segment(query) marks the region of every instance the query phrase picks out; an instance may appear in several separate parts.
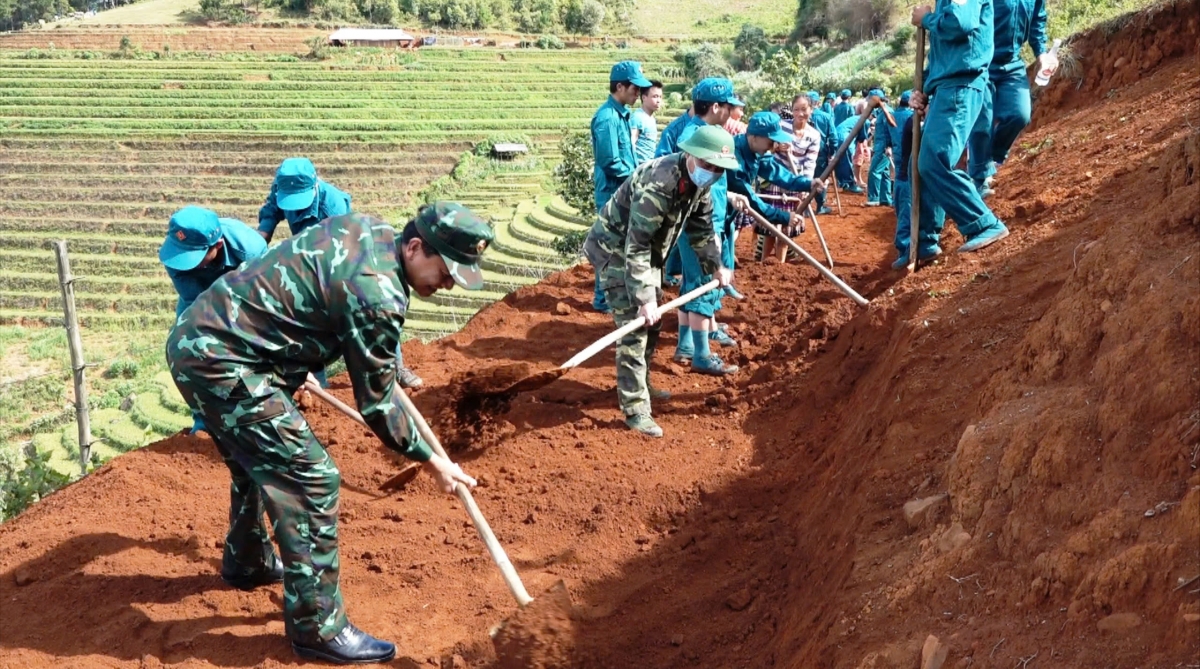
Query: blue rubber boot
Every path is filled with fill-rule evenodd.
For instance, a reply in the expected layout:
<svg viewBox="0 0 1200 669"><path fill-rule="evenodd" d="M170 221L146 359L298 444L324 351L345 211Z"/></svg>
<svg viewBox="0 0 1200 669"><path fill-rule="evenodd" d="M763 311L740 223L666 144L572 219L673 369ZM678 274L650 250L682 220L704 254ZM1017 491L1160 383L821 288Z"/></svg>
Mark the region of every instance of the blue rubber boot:
<svg viewBox="0 0 1200 669"><path fill-rule="evenodd" d="M709 337L710 341L714 342L723 347L733 347L737 345L737 342L730 336L726 330L722 329L720 329L709 332Z"/></svg>
<svg viewBox="0 0 1200 669"><path fill-rule="evenodd" d="M704 331L693 330L692 335L695 350L695 354L692 361L692 371L699 373L711 375L727 375L738 371L738 367L734 365L727 365L718 357L712 353L709 344L709 334Z"/></svg>
<svg viewBox="0 0 1200 669"><path fill-rule="evenodd" d="M694 354L694 348L691 328L684 324L680 324L678 330L678 341L676 351L673 357L674 362L684 364L690 362Z"/></svg>

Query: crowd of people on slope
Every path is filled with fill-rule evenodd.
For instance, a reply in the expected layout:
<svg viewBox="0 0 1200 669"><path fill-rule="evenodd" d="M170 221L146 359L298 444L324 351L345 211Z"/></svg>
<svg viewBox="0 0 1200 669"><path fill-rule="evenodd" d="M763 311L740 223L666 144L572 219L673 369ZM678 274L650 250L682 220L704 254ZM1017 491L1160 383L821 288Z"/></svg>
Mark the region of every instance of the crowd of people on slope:
<svg viewBox="0 0 1200 669"><path fill-rule="evenodd" d="M619 327L641 317L648 325L623 338L617 352L618 399L630 428L647 436L663 435L651 414L651 401L670 396L651 384L648 362L657 348L662 285L677 285L683 295L716 279L721 289L706 292L680 307L678 341L673 359L701 374L728 375L738 371L712 350L738 344L717 317L723 299L743 299L733 283L736 241L741 228L754 227L756 260L787 255L787 247L754 220L760 217L792 237L805 231L805 219L831 213L823 176L843 145L847 149L834 166L830 188L866 195L866 207L893 206L897 214L895 270L906 267L914 247L919 263L941 256L941 233L948 215L965 239L958 252L975 252L1007 237L1010 232L983 201L992 194L997 172L1030 116L1030 88L1019 48L1028 43L1043 71L1057 68L1055 53L1047 51L1045 0L939 0L936 7L921 5L913 9L910 22L928 32L931 46L922 90L901 92L894 110L882 88L872 88L859 100L849 88L839 92L797 91L795 97L744 117L745 107L728 78L705 78L692 87L690 108L658 132L655 115L662 105L663 83L646 78L638 61L621 61L610 70L609 96L590 121L596 220L583 248L595 271L593 307L612 316ZM910 243L912 190L909 177L914 164L922 180L917 241ZM925 140L915 162L912 156L913 123L924 126ZM811 192L814 208L796 211L803 192Z"/></svg>

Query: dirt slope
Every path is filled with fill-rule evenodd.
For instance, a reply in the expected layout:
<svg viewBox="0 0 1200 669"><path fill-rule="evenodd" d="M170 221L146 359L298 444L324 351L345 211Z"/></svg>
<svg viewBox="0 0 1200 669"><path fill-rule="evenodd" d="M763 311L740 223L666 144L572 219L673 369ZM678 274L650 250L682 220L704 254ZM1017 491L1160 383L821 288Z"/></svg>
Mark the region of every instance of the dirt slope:
<svg viewBox="0 0 1200 669"><path fill-rule="evenodd" d="M1130 81L1093 87L1091 96L1044 108L1001 177L995 207L1015 234L997 249L956 257L904 279L889 270L892 219L846 196L847 216L824 223L841 274L874 302L860 311L805 267L747 264L738 281L751 298L732 307L728 320L744 342L736 357L747 369L729 381L692 376L659 357L655 373L676 396L660 408L667 439L644 442L620 428L609 354L545 388L470 416L430 416L459 446L457 457L484 482L477 498L534 594L563 577L578 607L579 635L574 667L913 667L929 633L949 645L949 667L1034 667L1176 667L1200 658L1200 582L1176 588L1200 572L1200 255L1200 146L1195 1L1175 6L1160 52L1176 54ZM0 527L0 667L271 667L296 663L282 638L278 591L230 592L215 575L225 525L227 476L208 441L178 437L124 457ZM399 667L489 665L487 631L515 607L454 500L435 493L425 478L392 497L375 490L396 468L364 430L318 406L307 414L344 472L341 525L343 584L352 620L400 644ZM477 316L462 333L430 346L412 345L405 354L432 385L416 401L432 414L449 404L451 374L503 361L557 363L607 331L610 323L587 309L591 274L578 268L511 296ZM902 505L945 493L950 497L909 526ZM1150 24L1135 21L1104 44L1141 36Z"/></svg>

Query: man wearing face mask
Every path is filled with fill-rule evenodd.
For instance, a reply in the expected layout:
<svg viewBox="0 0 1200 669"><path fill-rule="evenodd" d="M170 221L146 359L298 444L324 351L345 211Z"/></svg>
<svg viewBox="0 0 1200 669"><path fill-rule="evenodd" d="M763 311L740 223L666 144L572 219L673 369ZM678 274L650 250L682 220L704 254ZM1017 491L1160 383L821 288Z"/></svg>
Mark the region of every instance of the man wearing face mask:
<svg viewBox="0 0 1200 669"><path fill-rule="evenodd" d="M649 366L659 333L662 270L668 250L683 233L705 273L714 274L721 286L728 285L733 270L721 266L720 248L712 224L713 208L710 187L725 170L736 168L737 162L733 155L733 138L719 125L702 127L680 144L681 152L670 154L640 165L600 213L585 242L583 251L600 273L602 286L618 327L643 316L648 326L623 337L616 351L618 400L630 428L649 437L662 437L663 431L651 416L651 397L649 391Z"/></svg>
<svg viewBox="0 0 1200 669"><path fill-rule="evenodd" d="M283 581L284 622L296 655L340 664L386 662L396 654L394 644L376 639L349 623L340 590L337 522L340 475L336 466L291 399L312 368L344 355L356 404L365 422L386 447L425 466L443 492L476 484L457 465L432 453L401 405L395 360L411 292L426 297L457 284L472 291L484 285L479 260L494 236L487 223L459 204L439 202L424 208L401 231L380 220L359 214L335 217L305 230L221 278L183 313L166 343L166 358L177 386L190 408L202 414L232 477L230 522L220 575L231 586L245 591ZM280 549L277 555L262 519L264 507Z"/></svg>

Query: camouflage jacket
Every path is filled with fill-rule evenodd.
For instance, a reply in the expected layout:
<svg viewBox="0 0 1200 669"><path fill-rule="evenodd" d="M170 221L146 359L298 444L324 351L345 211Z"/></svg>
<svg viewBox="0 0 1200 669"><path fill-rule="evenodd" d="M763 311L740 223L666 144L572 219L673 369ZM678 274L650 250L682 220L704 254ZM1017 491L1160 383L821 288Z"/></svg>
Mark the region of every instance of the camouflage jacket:
<svg viewBox="0 0 1200 669"><path fill-rule="evenodd" d="M250 423L274 417L289 410L278 398L278 389L294 392L304 381L310 369L331 363L339 354L344 356L358 408L366 422L385 445L411 459L427 461L432 451L416 434L397 397L396 356L410 293L398 247L400 234L388 224L366 215L351 214L330 219L308 228L221 278L180 315L167 343L167 357L189 369L183 383L204 383L208 392L236 404L226 424Z"/></svg>
<svg viewBox="0 0 1200 669"><path fill-rule="evenodd" d="M639 307L656 299L656 289L661 287L661 271L667 254L681 234L685 234L700 260L703 273L712 274L720 265L720 248L716 240L712 222L713 208L710 189L698 189L686 175L686 153L673 153L644 163L623 183L600 213L598 219L589 232L584 247L585 254L596 268L619 261L625 266L627 290L634 305Z"/></svg>

